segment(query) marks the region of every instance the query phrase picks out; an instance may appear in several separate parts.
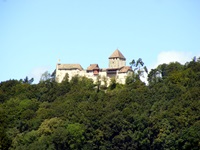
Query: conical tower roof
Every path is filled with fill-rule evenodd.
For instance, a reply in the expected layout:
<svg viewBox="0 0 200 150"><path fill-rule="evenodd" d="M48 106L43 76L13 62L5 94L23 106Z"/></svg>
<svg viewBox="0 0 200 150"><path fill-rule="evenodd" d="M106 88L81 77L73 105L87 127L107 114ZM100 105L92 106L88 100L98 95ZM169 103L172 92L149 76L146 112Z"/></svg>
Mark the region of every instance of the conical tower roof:
<svg viewBox="0 0 200 150"><path fill-rule="evenodd" d="M117 49L113 52L113 53L109 58L109 59L116 58L120 58L126 60L126 59L121 52Z"/></svg>

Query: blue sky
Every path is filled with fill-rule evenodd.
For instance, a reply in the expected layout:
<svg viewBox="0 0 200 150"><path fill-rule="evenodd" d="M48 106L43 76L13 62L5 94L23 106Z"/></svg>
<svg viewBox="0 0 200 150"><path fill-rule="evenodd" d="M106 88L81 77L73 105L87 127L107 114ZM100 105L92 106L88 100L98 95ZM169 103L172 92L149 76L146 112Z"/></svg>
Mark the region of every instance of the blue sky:
<svg viewBox="0 0 200 150"><path fill-rule="evenodd" d="M117 48L122 52L127 59L127 66L132 59L142 58L149 69L157 66L158 64L177 60L182 63L191 60L193 56L200 56L200 0L83 0L5 0L0 0L0 65L1 71L0 78L0 82L4 80L25 78L27 76L35 78L37 83L42 73L46 71L53 72L59 59L61 60L61 63L80 63L84 69L93 63L98 63L100 67L104 68L108 67L108 58L113 52Z"/></svg>

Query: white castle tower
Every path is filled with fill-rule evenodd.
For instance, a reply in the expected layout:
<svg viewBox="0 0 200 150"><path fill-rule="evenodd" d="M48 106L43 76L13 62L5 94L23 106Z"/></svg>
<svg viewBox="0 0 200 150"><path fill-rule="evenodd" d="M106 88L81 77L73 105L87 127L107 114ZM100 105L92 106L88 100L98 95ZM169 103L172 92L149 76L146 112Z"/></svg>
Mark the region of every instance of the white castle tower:
<svg viewBox="0 0 200 150"><path fill-rule="evenodd" d="M126 66L126 59L121 52L120 52L117 48L109 58L109 68L120 68L124 66Z"/></svg>

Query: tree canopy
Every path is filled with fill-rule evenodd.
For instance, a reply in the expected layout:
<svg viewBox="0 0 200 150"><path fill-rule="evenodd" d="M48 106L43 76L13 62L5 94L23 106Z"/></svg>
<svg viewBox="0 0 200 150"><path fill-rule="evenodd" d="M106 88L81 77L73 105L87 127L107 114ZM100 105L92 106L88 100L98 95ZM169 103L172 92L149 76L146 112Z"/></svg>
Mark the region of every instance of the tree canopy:
<svg viewBox="0 0 200 150"><path fill-rule="evenodd" d="M196 150L200 149L200 59L195 59L183 65L177 62L173 62L169 64L162 64L148 72L148 78L149 84L147 85L142 82L136 73L128 77L125 85L119 85L113 78L110 87L102 87L85 77L75 76L69 82L67 74L62 83L58 83L51 79L50 75L47 71L42 77L38 84L31 84L33 80L27 77L23 80L9 80L0 83L0 149L5 150L40 150L53 149L57 150L70 149L83 149L87 150L100 149L128 149L142 149L146 150L153 149L182 149L187 150L191 149ZM141 70L143 66L142 59L136 62L132 60L133 65Z"/></svg>

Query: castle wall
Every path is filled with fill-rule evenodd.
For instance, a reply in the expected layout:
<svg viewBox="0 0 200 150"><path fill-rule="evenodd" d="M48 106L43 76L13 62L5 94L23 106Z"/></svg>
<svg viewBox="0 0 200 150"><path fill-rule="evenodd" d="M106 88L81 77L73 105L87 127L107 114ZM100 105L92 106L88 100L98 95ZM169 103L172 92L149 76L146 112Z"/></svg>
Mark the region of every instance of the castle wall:
<svg viewBox="0 0 200 150"><path fill-rule="evenodd" d="M88 78L93 80L95 84L97 82L98 76L99 76L99 80L101 81L101 85L105 85L104 81L106 81L108 86L110 84L111 78L116 78L116 82L121 84L125 84L126 77L127 77L130 72L126 73L120 73L116 72L116 74L107 74L107 72L105 71L99 72L99 74L100 75L94 75L93 72L86 72L86 70L81 71L77 69L75 70L58 70L57 68L56 73L56 81L59 83L61 83L67 73L68 73L69 77L69 81L71 80L73 76L79 75L80 76L84 76Z"/></svg>
<svg viewBox="0 0 200 150"><path fill-rule="evenodd" d="M109 68L119 68L125 66L126 66L126 61L122 59L118 58L111 58L113 59L109 59Z"/></svg>
<svg viewBox="0 0 200 150"><path fill-rule="evenodd" d="M87 73L86 72L85 70L81 71L79 69L67 70L62 69L58 69L58 64L56 67L56 81L59 83L61 83L67 73L69 77L68 80L69 78L69 82L71 80L73 76L78 75L83 76Z"/></svg>
<svg viewBox="0 0 200 150"><path fill-rule="evenodd" d="M131 74L131 72L129 71L126 73L118 73L116 79L117 83L124 84L125 84L127 76Z"/></svg>
<svg viewBox="0 0 200 150"><path fill-rule="evenodd" d="M104 81L103 83L104 76L108 81L107 76L107 75L106 71L100 71L98 75L94 75L93 72L89 72L89 73L86 72L85 76L88 78L92 79L94 82L94 84L95 82L96 84L98 77L101 82L101 85L104 85Z"/></svg>

